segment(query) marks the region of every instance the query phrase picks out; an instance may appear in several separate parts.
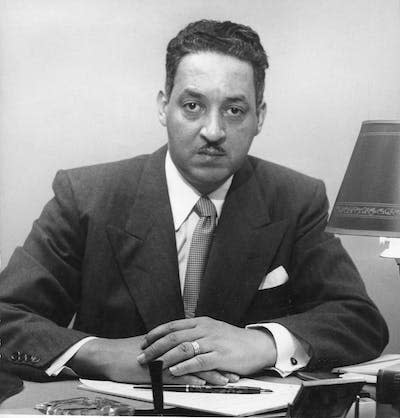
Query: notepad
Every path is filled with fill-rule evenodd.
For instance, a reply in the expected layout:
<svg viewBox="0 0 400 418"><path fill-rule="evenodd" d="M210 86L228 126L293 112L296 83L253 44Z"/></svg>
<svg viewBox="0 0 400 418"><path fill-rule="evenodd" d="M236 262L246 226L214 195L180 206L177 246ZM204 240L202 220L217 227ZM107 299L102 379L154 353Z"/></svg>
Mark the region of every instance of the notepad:
<svg viewBox="0 0 400 418"><path fill-rule="evenodd" d="M367 375L376 376L381 368L382 369L400 370L400 354L385 354L373 360L353 365L341 367L336 368L331 371L334 373L351 373L361 375Z"/></svg>
<svg viewBox="0 0 400 418"><path fill-rule="evenodd" d="M365 383L370 384L376 384L377 382L377 376L365 374L355 373L344 373L339 375L340 378L347 380L352 379L350 380L356 379L360 379L365 381Z"/></svg>
<svg viewBox="0 0 400 418"><path fill-rule="evenodd" d="M165 405L191 409L215 414L219 414L229 416L247 416L265 412L275 411L286 409L289 403L293 401L301 385L265 382L256 379L240 379L240 381L231 385L246 386L252 386L264 388L272 390L272 393L248 394L195 393L169 392L164 392L164 401ZM152 390L134 389L132 384L119 383L107 381L80 379L81 384L79 388L92 391L145 401L152 402Z"/></svg>

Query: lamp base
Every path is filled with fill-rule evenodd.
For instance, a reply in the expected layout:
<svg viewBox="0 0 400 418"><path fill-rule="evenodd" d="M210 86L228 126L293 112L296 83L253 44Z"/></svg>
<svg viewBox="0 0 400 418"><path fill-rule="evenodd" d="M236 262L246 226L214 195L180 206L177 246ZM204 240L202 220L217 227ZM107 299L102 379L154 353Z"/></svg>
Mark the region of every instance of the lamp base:
<svg viewBox="0 0 400 418"><path fill-rule="evenodd" d="M396 259L400 258L400 238L389 238L381 237L380 240L380 244L388 244L388 248L385 249L380 255L381 257L390 258L396 258Z"/></svg>
<svg viewBox="0 0 400 418"><path fill-rule="evenodd" d="M384 250L380 255L381 257L388 258L394 258L399 268L399 274L400 272L400 238L387 238L381 237L380 240L380 244L389 244L387 249Z"/></svg>

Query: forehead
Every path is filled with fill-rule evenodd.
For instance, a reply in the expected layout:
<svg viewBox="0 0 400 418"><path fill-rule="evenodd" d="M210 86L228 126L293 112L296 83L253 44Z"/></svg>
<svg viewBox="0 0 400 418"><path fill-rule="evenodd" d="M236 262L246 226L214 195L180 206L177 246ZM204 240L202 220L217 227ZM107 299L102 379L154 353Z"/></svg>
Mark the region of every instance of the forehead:
<svg viewBox="0 0 400 418"><path fill-rule="evenodd" d="M178 66L175 77L172 95L179 95L188 90L194 90L204 95L221 98L235 96L244 96L250 102L255 101L254 73L251 64L232 56L213 52L201 52L189 54L183 57Z"/></svg>

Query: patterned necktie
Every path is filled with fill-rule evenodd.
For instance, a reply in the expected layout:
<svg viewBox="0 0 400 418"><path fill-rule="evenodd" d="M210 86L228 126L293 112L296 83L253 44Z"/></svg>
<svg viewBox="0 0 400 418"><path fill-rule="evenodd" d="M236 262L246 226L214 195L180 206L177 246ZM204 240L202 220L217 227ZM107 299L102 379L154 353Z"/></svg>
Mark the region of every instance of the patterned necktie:
<svg viewBox="0 0 400 418"><path fill-rule="evenodd" d="M216 210L214 205L209 198L206 196L200 198L194 207L194 211L198 214L200 218L193 233L188 259L184 287L183 298L186 318L190 318L194 317L200 288L200 283L206 268L209 250L211 245L213 233L216 225Z"/></svg>

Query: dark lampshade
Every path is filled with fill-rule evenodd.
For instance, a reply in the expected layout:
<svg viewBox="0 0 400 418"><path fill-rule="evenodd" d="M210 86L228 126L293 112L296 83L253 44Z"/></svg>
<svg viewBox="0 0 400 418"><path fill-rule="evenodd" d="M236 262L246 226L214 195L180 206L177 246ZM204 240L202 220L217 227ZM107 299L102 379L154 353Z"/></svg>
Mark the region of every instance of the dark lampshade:
<svg viewBox="0 0 400 418"><path fill-rule="evenodd" d="M340 234L363 235L390 237L400 237L400 121L377 121L364 121L334 206L328 224L327 231Z"/></svg>

